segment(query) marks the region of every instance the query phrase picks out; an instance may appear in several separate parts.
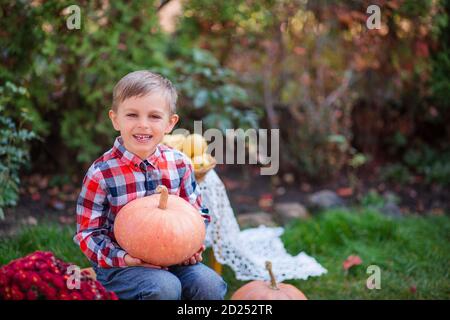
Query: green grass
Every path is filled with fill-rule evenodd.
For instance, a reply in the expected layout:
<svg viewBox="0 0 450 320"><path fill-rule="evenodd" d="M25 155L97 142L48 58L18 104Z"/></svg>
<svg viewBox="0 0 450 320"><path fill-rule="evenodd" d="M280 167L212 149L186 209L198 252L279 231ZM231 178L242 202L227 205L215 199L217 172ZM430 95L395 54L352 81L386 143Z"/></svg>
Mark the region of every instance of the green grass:
<svg viewBox="0 0 450 320"><path fill-rule="evenodd" d="M432 217L415 217L393 220L374 211L366 210L348 212L341 210L326 212L313 220L295 223L288 228L283 236L283 240L289 252L293 254L304 251L317 259L328 271L326 275L304 281L290 281L302 290L312 299L450 299L449 263L450 259L450 220L448 216ZM366 273L368 265L378 265L381 271L381 290L368 290L366 284L367 278L371 275ZM343 272L342 263L350 254L359 255L364 263L347 275ZM410 289L413 285L417 288L414 294Z"/></svg>
<svg viewBox="0 0 450 320"><path fill-rule="evenodd" d="M294 280L284 281L298 287L311 299L450 299L450 293L450 218L446 216L424 217L411 217L393 220L374 211L354 209L350 211L338 210L327 211L306 221L298 221L287 226L282 238L288 251L294 255L303 251L317 259L329 272L325 275L304 280ZM36 250L51 250L59 257L84 267L90 264L72 241L73 228L67 226L63 227L53 224L42 224L32 228L23 229L21 233L13 238L0 240L0 264L5 264L11 260L25 255ZM365 272L369 265L378 265L381 270L381 290L368 290L365 284L370 275ZM228 298L238 288L247 282L235 280L233 271L224 265L223 275L229 286ZM342 268L342 262L351 254L359 255L363 261L362 265L355 267L346 275ZM208 249L204 257L208 265ZM411 289L412 285L417 288L415 294Z"/></svg>
<svg viewBox="0 0 450 320"><path fill-rule="evenodd" d="M52 251L57 257L69 262L74 263L82 267L90 266L88 261L72 240L74 233L75 227L67 226L61 226L55 223L44 223L37 226L24 228L19 234L12 238L0 239L0 265L5 264L12 260L26 255L37 250L46 251Z"/></svg>

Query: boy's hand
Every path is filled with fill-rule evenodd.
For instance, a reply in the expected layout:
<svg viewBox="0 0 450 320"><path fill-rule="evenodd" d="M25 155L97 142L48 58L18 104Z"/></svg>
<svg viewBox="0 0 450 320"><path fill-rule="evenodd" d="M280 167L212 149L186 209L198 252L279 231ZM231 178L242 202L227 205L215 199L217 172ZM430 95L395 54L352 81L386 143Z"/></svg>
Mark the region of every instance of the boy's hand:
<svg viewBox="0 0 450 320"><path fill-rule="evenodd" d="M142 261L141 259L130 256L132 255L126 254L124 257L125 262L127 266L139 266L153 268L157 269L168 270L168 268L167 267L163 267L150 264Z"/></svg>
<svg viewBox="0 0 450 320"><path fill-rule="evenodd" d="M205 249L206 248L205 245L202 245L202 246L197 253L196 253L190 258L180 264L181 265L193 265L197 263L202 261L202 253Z"/></svg>

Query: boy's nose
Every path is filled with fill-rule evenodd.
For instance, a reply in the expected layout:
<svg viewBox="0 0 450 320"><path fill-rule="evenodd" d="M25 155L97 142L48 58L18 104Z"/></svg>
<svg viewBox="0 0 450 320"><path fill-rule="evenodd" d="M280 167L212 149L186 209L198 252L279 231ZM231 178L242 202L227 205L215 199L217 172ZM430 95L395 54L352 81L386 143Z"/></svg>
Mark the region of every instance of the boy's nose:
<svg viewBox="0 0 450 320"><path fill-rule="evenodd" d="M141 119L138 124L138 128L149 128L150 126L149 121L145 119Z"/></svg>

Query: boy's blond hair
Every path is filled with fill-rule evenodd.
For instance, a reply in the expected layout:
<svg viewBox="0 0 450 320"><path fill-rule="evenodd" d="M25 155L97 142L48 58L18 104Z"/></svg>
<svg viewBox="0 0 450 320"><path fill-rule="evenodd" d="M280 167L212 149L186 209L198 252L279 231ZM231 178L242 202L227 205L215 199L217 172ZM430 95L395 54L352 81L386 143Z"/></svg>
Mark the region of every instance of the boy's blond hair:
<svg viewBox="0 0 450 320"><path fill-rule="evenodd" d="M115 86L113 92L113 96L112 109L117 113L118 105L127 99L135 96L140 97L159 90L166 98L169 104L169 107L172 114L176 113L177 92L171 81L156 73L151 72L147 70L141 70L132 72L123 77Z"/></svg>

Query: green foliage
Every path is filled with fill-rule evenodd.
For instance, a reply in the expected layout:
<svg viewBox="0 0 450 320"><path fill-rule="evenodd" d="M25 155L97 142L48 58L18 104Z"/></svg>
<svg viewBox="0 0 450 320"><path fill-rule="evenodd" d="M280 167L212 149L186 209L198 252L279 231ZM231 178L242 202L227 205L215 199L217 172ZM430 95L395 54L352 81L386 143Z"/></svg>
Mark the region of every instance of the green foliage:
<svg viewBox="0 0 450 320"><path fill-rule="evenodd" d="M386 199L375 190L370 190L367 194L363 196L360 202L361 206L365 208L374 209L379 209L383 207L386 201Z"/></svg>
<svg viewBox="0 0 450 320"><path fill-rule="evenodd" d="M450 7L450 2L444 0L433 3L429 1L418 2L412 1L405 1L400 10L411 16L419 16L422 20L431 9L435 12L430 19L431 23L428 37L430 42L426 44L421 38L416 41L416 54L428 56L428 50L430 54L427 63L431 66L426 72L427 76L426 83L428 87L426 91L421 90L406 92L407 107L401 106L402 111L396 116L404 123L398 122L401 126L414 129L403 130L404 134L398 131L389 142L389 148L398 158L398 162L386 166L383 171L384 178L397 181L404 184L410 182L413 174L423 176L425 183L435 183L446 186L450 184L450 147L448 143L450 132L448 124L450 120L450 110L449 106L450 96L450 67L448 35L450 28L448 20L448 14ZM408 118L414 120L408 122ZM421 48L427 50L417 50Z"/></svg>
<svg viewBox="0 0 450 320"><path fill-rule="evenodd" d="M0 79L6 79L12 82L15 77L21 77L29 71L33 63L34 55L38 50L42 40L42 30L38 29L40 11L32 8L28 1L3 1L0 5L0 28L1 32L0 41L0 47L2 51L0 58Z"/></svg>
<svg viewBox="0 0 450 320"><path fill-rule="evenodd" d="M445 51L437 53L433 63L433 69L431 89L433 91L433 95L436 100L442 107L449 108L450 98L449 94L450 90L450 81L449 77L450 71L450 49L445 47Z"/></svg>
<svg viewBox="0 0 450 320"><path fill-rule="evenodd" d="M394 182L402 184L407 184L411 182L412 182L412 176L410 171L407 166L404 165L400 163L392 163L394 164L390 164L383 166L380 170L380 175L382 180L387 181Z"/></svg>
<svg viewBox="0 0 450 320"><path fill-rule="evenodd" d="M36 134L32 131L26 128L25 125L30 125L31 119L25 104L28 95L25 89L17 86L10 82L6 82L4 86L0 86L0 219L4 218L3 208L17 204L20 183L19 172L22 167L29 166L29 141L36 138Z"/></svg>
<svg viewBox="0 0 450 320"><path fill-rule="evenodd" d="M410 148L404 153L403 157L399 162L388 164L382 167L380 175L382 180L394 182L402 184L408 184L414 181L413 175L422 176L425 184L436 183L440 185L445 186L450 184L450 151L440 151L427 145L422 143L418 147Z"/></svg>
<svg viewBox="0 0 450 320"><path fill-rule="evenodd" d="M12 260L22 257L37 250L46 251L51 251L59 258L65 261L73 263L82 267L86 267L90 266L88 261L79 248L72 240L75 231L73 226L61 226L55 223L44 223L44 224L32 227L28 227L21 230L17 236L3 239L0 243L0 265L6 264Z"/></svg>
<svg viewBox="0 0 450 320"><path fill-rule="evenodd" d="M437 183L443 185L450 185L450 151L446 151L440 152L426 145L422 145L420 149L410 149L404 156L404 161L411 169L424 176L427 183Z"/></svg>
<svg viewBox="0 0 450 320"><path fill-rule="evenodd" d="M54 148L60 148L62 156L61 162L70 163L69 159L74 155L79 163L88 163L109 147L115 134L109 122L107 112L111 103L112 89L115 83L128 72L138 69L149 69L169 63L164 54L167 41L158 29L154 5L154 1L141 1L125 5L119 2L105 3L101 1L83 1L77 4L81 7L81 29L68 30L66 26L67 15L63 9L73 4L69 1L49 1L36 10L43 10L43 15L39 24L43 27L43 36L44 40L42 48L35 57L30 86L30 93L36 97L39 111L48 123L55 124L49 133L56 140Z"/></svg>
<svg viewBox="0 0 450 320"><path fill-rule="evenodd" d="M56 175L52 175L48 182L48 185L50 188L55 187L63 188L66 185L68 185L72 183L73 182L70 176L66 174L54 174Z"/></svg>
<svg viewBox="0 0 450 320"><path fill-rule="evenodd" d="M271 96L281 131L284 161L301 173L316 178L327 179L338 174L343 167L351 165L353 159L363 160L341 148L357 137L364 149L372 141L378 141L376 146L367 148L370 152L384 154L393 148L397 157L409 148L412 136L424 135L418 129L398 133L399 126L412 128L431 125L437 134L445 130L449 114L438 107L438 115L429 121L437 106L429 103L430 98L442 105L448 102L448 55L444 45L448 18L444 1L396 1L382 6L382 31L367 32L365 11L371 1L306 1L302 2L282 1L237 1L214 3L203 0L189 0L184 5L184 15L180 20L179 39L196 43L212 52L223 65L233 67L248 79L249 96L255 106L259 108L268 116L266 97ZM371 110L368 127L376 130L364 130L367 124L362 124L362 133L351 125L359 120L353 118L359 105L367 105ZM349 85L344 86L347 73L352 75ZM207 94L199 93L199 101L203 101ZM342 144L331 137L338 137L346 141ZM437 34L438 47L434 42L433 33ZM437 46L439 53L432 54ZM362 153L369 155L363 148Z"/></svg>
<svg viewBox="0 0 450 320"><path fill-rule="evenodd" d="M81 10L81 30L67 30L69 0L39 2L21 1L1 3L0 8L0 22L2 54L0 58L0 80L21 84L30 94L27 113L31 119L33 131L44 138L42 144L34 143L32 151L39 156L39 163L50 171L77 172L79 163L86 165L108 148L116 135L107 116L114 84L128 72L139 69L155 70L170 78L180 90L179 109L182 127L192 130L192 120L204 120L205 126L223 130L234 127L248 128L275 124L282 131L281 160L300 173L320 180L335 177L347 167L352 170L367 162L371 154L390 155L399 160L407 150L421 149L414 141L429 145L437 153L447 149L431 142L438 135L443 142L450 138L448 102L450 63L446 38L448 34L448 1L395 1L382 7L382 30L367 32L365 25L365 12L370 0L345 2L337 1L251 1L237 0L222 2L191 0L183 2L183 9L174 34L164 33L160 28L156 9L161 2L153 0L126 3L82 0L77 3ZM416 169L408 166L406 171L399 166L386 169L388 179L408 180L408 171L426 175L428 180L446 184L449 167L442 159ZM362 105L371 110L369 119L359 122L355 117ZM352 144L356 139L361 141L357 152ZM268 119L271 107L275 117Z"/></svg>
<svg viewBox="0 0 450 320"><path fill-rule="evenodd" d="M443 5L434 17L433 16L434 35L439 46L437 52L434 53L432 57L432 64L433 68L430 86L433 94L433 98L439 107L448 111L450 107L450 45L448 41L448 35L450 31L450 25L448 13L450 10L450 1L441 0Z"/></svg>
<svg viewBox="0 0 450 320"><path fill-rule="evenodd" d="M156 10L157 1L149 0L127 3L96 1L82 1L77 3L81 10L81 29L68 30L66 23L69 13L66 9L73 2L67 1L48 1L34 5L28 2L1 6L3 14L2 24L8 27L6 37L11 44L5 52L0 75L13 77L13 62L22 59L27 62L20 70L20 75L28 79L26 86L33 98L33 109L38 118L36 131L49 142L45 147L52 153L59 153L54 159L57 163L56 171L74 172L79 164L88 164L110 147L116 135L107 116L112 101L112 89L119 79L129 72L141 69L157 70L170 78L180 89L179 109L183 116L182 123L189 128L191 120L204 118L206 125L226 128L233 125L256 126L258 117L250 110L246 93L236 80L236 75L228 69L220 66L213 56L189 43L180 44L172 36L161 31ZM12 27L24 16L32 20L33 28L26 23L25 27L31 32L13 32ZM39 46L25 46L24 41L41 44ZM48 156L40 154L42 163L48 163ZM14 15L8 16L9 11L14 11Z"/></svg>
<svg viewBox="0 0 450 320"><path fill-rule="evenodd" d="M261 114L253 110L249 106L249 99L247 94L237 79L237 75L232 70L221 67L217 59L210 53L201 49L193 48L185 57L175 62L172 75L183 98L179 112L183 121L187 128L193 129L193 124L183 120L184 119L202 119L207 128L217 128L225 132L225 130L238 127L245 129L258 127L258 121Z"/></svg>

